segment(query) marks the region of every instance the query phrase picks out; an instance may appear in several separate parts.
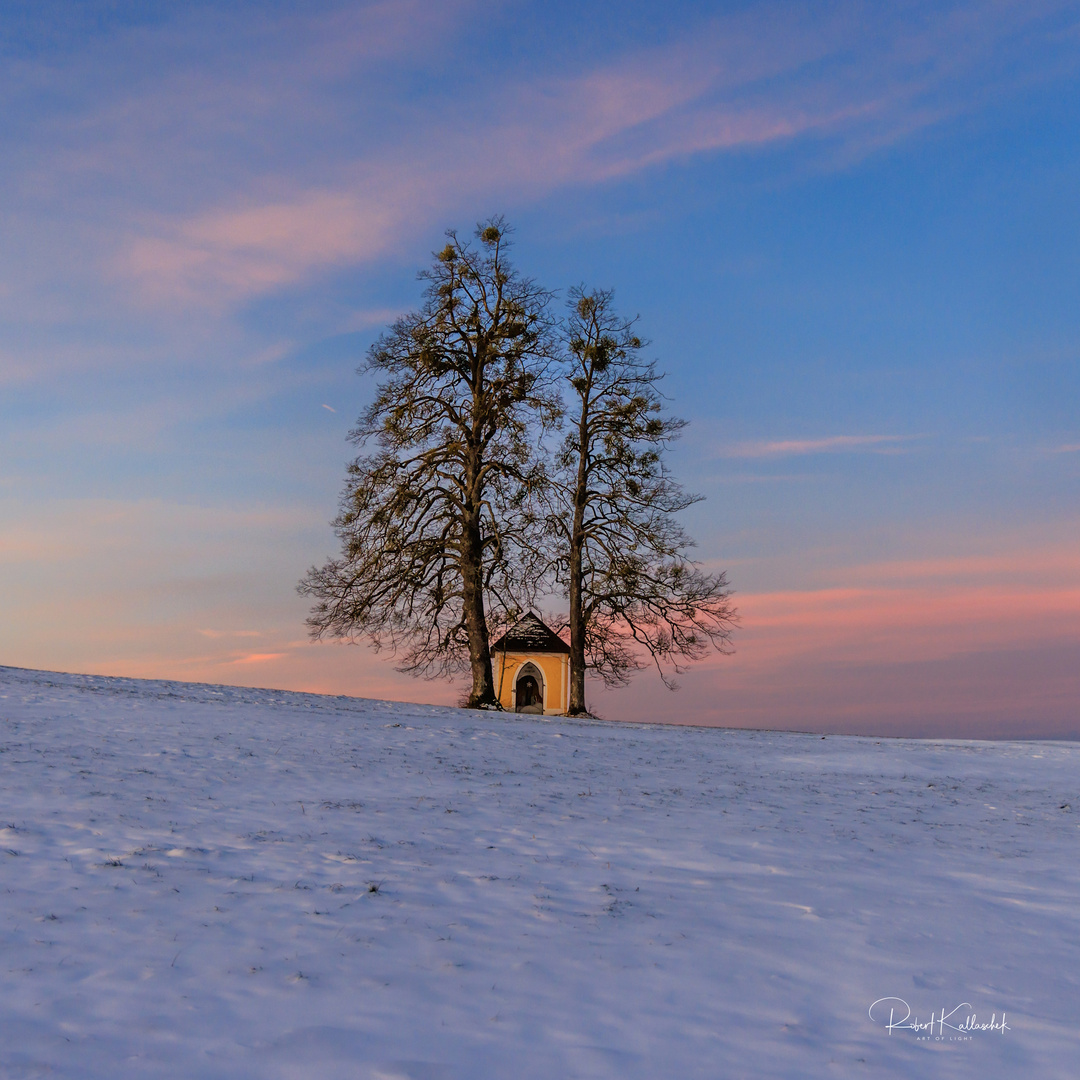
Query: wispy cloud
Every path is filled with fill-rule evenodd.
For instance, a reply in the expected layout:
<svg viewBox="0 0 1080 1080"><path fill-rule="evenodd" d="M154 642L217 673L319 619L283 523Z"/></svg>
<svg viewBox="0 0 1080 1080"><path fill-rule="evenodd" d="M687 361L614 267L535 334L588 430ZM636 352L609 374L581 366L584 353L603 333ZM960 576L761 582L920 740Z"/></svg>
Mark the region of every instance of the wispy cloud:
<svg viewBox="0 0 1080 1080"><path fill-rule="evenodd" d="M798 658L814 657L832 665L895 664L938 660L957 655L996 650L1035 648L1049 643L1080 642L1080 587L1057 585L1002 587L994 583L970 583L965 585L933 588L843 588L740 596L740 611L743 618L737 665L755 671L777 671Z"/></svg>
<svg viewBox="0 0 1080 1080"><path fill-rule="evenodd" d="M810 730L949 737L1080 737L1076 706L1080 683L1080 551L1065 538L1075 531L1075 521L1062 526L1059 543L1047 544L1030 537L964 538L965 545L986 548L978 553L837 567L824 576L837 583L826 587L741 592L737 597L742 617L735 656L711 659L685 676L683 694L672 704L643 679L632 698L597 695L601 714L643 720L672 716L732 726L782 726Z"/></svg>
<svg viewBox="0 0 1080 1080"><path fill-rule="evenodd" d="M261 664L281 659L287 654L278 652L276 653L253 653L228 661L232 666L240 665Z"/></svg>
<svg viewBox="0 0 1080 1080"><path fill-rule="evenodd" d="M1064 582L1076 583L1080 588L1080 552L1073 546L1040 547L1032 546L1022 550L1000 551L992 553L973 553L956 556L875 562L846 567L829 572L827 577L863 587L869 584L890 587L902 586L913 589L937 589L943 584L966 587L978 581L988 584L994 581L1008 583L1010 587L1061 587Z"/></svg>
<svg viewBox="0 0 1080 1080"><path fill-rule="evenodd" d="M768 441L752 441L740 443L721 449L719 453L721 457L745 459L764 458L777 458L839 452L859 452L894 453L907 443L911 442L916 436L882 435L839 435L810 439L795 439Z"/></svg>
<svg viewBox="0 0 1080 1080"><path fill-rule="evenodd" d="M112 267L122 278L135 280L144 299L161 302L226 306L334 267L377 260L409 243L460 207L542 197L561 186L606 183L666 162L708 153L741 152L807 137L834 142L841 159L881 146L977 105L998 82L1046 76L1024 57L1031 38L1051 37L1077 15L1073 0L1014 3L1003 0L993 4L955 3L931 10L907 3L886 8L857 3L822 11L821 6L761 4L701 23L681 40L625 53L583 71L542 76L500 71L498 94L481 78L463 90L427 100L424 111L408 115L396 142L381 134L362 155L329 154L323 145L311 152L323 179L306 184L307 167L287 169L270 161L258 177L198 212L147 214L136 231L129 231ZM312 71L299 71L297 80L311 111L303 117L286 113L284 140L305 157L311 139L302 128L323 128L320 112L340 110L337 87ZM249 90L253 99L270 70L256 66ZM180 100L158 102L167 115L182 107ZM230 93L236 95L235 75L229 74Z"/></svg>
<svg viewBox="0 0 1080 1080"><path fill-rule="evenodd" d="M36 373L36 367L29 359L17 357L5 352L0 352L0 385L11 385L25 382L31 379Z"/></svg>
<svg viewBox="0 0 1080 1080"><path fill-rule="evenodd" d="M312 269L374 259L388 250L415 192L403 177L397 186L399 203L368 198L359 193L309 192L296 201L252 206L237 210L218 210L166 227L160 234L140 237L132 241L119 268L137 280L146 297L156 300L228 303L236 298L267 291L297 280Z"/></svg>
<svg viewBox="0 0 1080 1080"><path fill-rule="evenodd" d="M401 308L387 307L361 310L353 312L345 322L343 329L347 331L367 330L373 327L379 327L388 326L404 313Z"/></svg>

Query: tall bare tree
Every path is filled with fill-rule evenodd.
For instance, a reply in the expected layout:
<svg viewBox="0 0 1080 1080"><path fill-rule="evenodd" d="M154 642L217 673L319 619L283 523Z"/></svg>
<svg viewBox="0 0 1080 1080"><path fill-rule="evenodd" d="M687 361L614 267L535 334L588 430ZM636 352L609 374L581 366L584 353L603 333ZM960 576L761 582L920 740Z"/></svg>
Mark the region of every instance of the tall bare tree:
<svg viewBox="0 0 1080 1080"><path fill-rule="evenodd" d="M634 321L617 316L612 292L571 289L566 327L567 380L571 389L570 426L558 456L560 508L549 518L557 540L556 574L568 590L571 667L569 714L586 714L585 675L589 668L611 686L623 685L648 655L670 688L687 663L703 658L712 648L730 652L730 638L737 618L724 573L707 574L687 556L693 544L673 516L700 499L685 492L669 473L663 455L686 423L664 413L656 366L640 358L645 344L634 331Z"/></svg>
<svg viewBox="0 0 1080 1080"><path fill-rule="evenodd" d="M375 399L349 437L359 446L375 443L376 451L351 462L336 527L342 543L342 556L310 570L298 589L318 600L308 621L312 636L363 639L400 656L400 670L432 676L470 670L469 707L497 707L490 652L488 618L510 619L529 596L536 542L529 534L536 520L530 507L544 470L535 453L535 431L554 420L559 410L547 369L555 352L549 308L550 294L514 269L507 257L507 226L501 217L478 225L475 246L448 231L448 243L420 277L428 283L420 311L401 317L374 345L360 371L382 376Z"/></svg>

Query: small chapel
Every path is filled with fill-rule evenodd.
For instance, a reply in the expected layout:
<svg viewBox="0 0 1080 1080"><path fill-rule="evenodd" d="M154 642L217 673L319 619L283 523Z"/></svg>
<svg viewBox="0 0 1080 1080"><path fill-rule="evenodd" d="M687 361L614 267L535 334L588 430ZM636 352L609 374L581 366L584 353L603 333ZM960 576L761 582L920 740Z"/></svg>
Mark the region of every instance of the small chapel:
<svg viewBox="0 0 1080 1080"><path fill-rule="evenodd" d="M569 663L570 651L568 645L533 613L529 612L514 624L492 647L493 672L498 699L505 710L516 712L549 715L565 715L569 701Z"/></svg>

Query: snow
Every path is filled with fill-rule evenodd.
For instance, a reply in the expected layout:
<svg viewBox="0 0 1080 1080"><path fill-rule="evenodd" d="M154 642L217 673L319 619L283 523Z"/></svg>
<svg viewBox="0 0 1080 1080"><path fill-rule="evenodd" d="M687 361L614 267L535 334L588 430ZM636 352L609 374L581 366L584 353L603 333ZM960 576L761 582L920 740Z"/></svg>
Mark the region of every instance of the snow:
<svg viewBox="0 0 1080 1080"><path fill-rule="evenodd" d="M1080 1047L1079 746L1065 743L907 741L573 721L257 690L54 674L0 668L0 1076L15 1077L414 1078L1073 1077ZM1008 1031L890 1031L867 1010L882 997L903 998L923 1023L938 1009L1007 1024Z"/></svg>

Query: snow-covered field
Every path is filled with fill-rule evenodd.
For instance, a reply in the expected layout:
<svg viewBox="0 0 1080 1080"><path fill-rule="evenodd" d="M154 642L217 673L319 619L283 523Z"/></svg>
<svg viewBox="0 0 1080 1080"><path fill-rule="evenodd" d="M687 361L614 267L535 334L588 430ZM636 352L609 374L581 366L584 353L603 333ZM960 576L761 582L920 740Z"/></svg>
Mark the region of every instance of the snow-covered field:
<svg viewBox="0 0 1080 1080"><path fill-rule="evenodd" d="M0 669L0 1077L423 1078L1076 1077L1080 1066L1080 746L1061 743L918 742L577 722L274 692ZM945 1023L1006 1021L1007 1031L887 1030L888 1004L867 1010L885 996L905 1000L921 1021L965 1003Z"/></svg>

